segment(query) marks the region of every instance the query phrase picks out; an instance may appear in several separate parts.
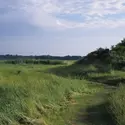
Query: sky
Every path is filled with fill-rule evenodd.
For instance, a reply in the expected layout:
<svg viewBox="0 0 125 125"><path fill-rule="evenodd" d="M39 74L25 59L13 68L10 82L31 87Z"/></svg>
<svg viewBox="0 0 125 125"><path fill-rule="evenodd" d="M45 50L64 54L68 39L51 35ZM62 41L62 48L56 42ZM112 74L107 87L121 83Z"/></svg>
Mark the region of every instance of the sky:
<svg viewBox="0 0 125 125"><path fill-rule="evenodd" d="M70 55L79 55L83 56L92 51L100 47L109 47L112 45L116 44L122 40L125 36L125 0L0 0L0 54L7 54L30 55L55 55L59 56Z"/></svg>

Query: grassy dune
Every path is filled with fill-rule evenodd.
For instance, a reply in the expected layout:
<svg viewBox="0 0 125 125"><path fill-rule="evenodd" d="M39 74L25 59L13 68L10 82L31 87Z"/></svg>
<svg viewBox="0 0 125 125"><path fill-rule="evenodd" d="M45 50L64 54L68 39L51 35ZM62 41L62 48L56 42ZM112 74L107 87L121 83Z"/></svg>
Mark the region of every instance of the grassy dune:
<svg viewBox="0 0 125 125"><path fill-rule="evenodd" d="M124 125L125 121L125 110L124 105L125 91L124 93L125 87L118 87L120 84L125 82L125 72L121 71L111 70L104 71L102 67L97 67L93 65L84 66L84 65L68 65L63 66L59 65L49 65L19 64L15 65L9 64L5 64L1 63L0 68L0 125L74 125L72 124L81 125L115 125L115 123L118 125Z"/></svg>
<svg viewBox="0 0 125 125"><path fill-rule="evenodd" d="M59 77L51 74L45 73L44 72L50 68L54 67L56 66L30 65L17 65L1 64L0 67L0 121L0 125L17 125L21 124L28 125L32 124L35 125L47 125L64 125L67 121L66 119L70 116L67 116L65 120L65 115L69 108L70 103L73 103L73 99L75 96L87 94L91 94L96 92L103 88L103 87L99 85L98 87L96 86L91 87L91 86L88 81L75 79L65 78Z"/></svg>
<svg viewBox="0 0 125 125"><path fill-rule="evenodd" d="M50 69L52 70L50 71L54 73L57 75L67 77L75 78L83 80L83 79L89 81L87 82L92 82L94 85L95 83L104 84L110 86L112 86L112 90L108 90L109 94L102 105L105 106L108 110L107 117L109 112L111 116L110 120L111 118L114 122L112 124L106 123L109 124L114 125L125 125L125 105L124 107L125 101L125 72L123 71L115 70L111 69L105 65L98 65L98 66L90 64L88 65L80 65L74 64L70 66L64 66ZM102 119L101 122L98 124L104 125L102 124L106 125L102 122L104 121ZM98 105L96 109L98 112L98 109L100 105ZM97 118L96 117L95 121L98 122ZM98 97L96 97L96 102L98 99ZM99 109L102 110L104 109ZM114 89L115 87L115 91ZM97 123L95 124L97 125ZM89 98L88 99L89 101Z"/></svg>

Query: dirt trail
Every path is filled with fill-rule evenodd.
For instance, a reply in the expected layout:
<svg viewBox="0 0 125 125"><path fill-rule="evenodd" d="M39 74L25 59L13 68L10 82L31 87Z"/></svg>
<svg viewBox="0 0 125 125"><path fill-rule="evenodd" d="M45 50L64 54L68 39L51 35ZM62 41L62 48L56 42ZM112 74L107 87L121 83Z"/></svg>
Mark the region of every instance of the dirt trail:
<svg viewBox="0 0 125 125"><path fill-rule="evenodd" d="M67 125L116 125L113 122L111 117L109 113L108 112L107 105L108 105L107 101L106 101L109 95L108 95L110 91L111 90L106 91L97 93L93 95L89 94L91 95L86 95L82 97L76 98L77 102L78 102L76 106L75 104L72 109L74 109L74 112L72 113L76 114L72 117L72 120L70 120L70 124Z"/></svg>

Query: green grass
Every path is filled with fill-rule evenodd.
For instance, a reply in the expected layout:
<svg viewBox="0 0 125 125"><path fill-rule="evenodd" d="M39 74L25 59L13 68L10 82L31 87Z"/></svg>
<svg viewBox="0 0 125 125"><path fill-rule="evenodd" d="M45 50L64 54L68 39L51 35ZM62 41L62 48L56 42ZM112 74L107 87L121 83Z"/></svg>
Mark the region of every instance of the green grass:
<svg viewBox="0 0 125 125"><path fill-rule="evenodd" d="M77 61L75 60L69 60L71 61L65 60L56 60L42 59L17 59L13 60L7 60L3 61L5 60L1 61L0 62L1 63L12 64L16 65L14 64L36 64L39 65L37 64L50 65L69 65L74 63L75 62Z"/></svg>
<svg viewBox="0 0 125 125"><path fill-rule="evenodd" d="M73 78L78 79L87 79L85 80L97 83L105 84L113 86L119 85L121 83L125 83L125 73L124 71L120 71L112 69L111 69L105 65L100 65L96 66L91 64L85 65L78 64L75 64L68 66L54 67L49 70L50 73L53 73L59 76L67 77L71 77L73 80Z"/></svg>
<svg viewBox="0 0 125 125"><path fill-rule="evenodd" d="M50 71L59 76L62 76L67 78L70 77L74 79L76 78L82 80L84 79L95 84L95 83L108 85L113 86L111 90L106 89L110 94L110 96L108 96L102 101L98 101L98 96L92 97L91 99L94 100L94 103L88 103L86 108L85 109L84 104L82 104L81 110L82 109L86 110L82 113L84 116L84 112L87 110L89 114L85 117L88 117L87 120L87 124L85 118L82 122L78 124L78 120L77 122L77 125L86 124L85 123L88 125L88 124L97 125L120 125L125 125L125 105L124 107L125 101L125 87L123 84L125 84L125 72L111 69L109 70L105 70L105 67L107 66L99 66L101 67L100 69L98 65L98 69L95 65L78 65L74 64L70 66L64 66L51 69L52 70ZM92 111L97 112L97 115L91 115L91 112L94 112ZM84 103L86 104L86 100L90 100L89 96L83 103ZM87 108L90 104L93 105L89 108ZM103 91L101 95L105 95ZM88 123L89 120L92 123ZM97 101L98 103L96 104L95 102ZM112 89L115 88L116 90ZM101 97L100 95L99 98ZM81 105L81 102L79 102L80 103ZM109 117L110 119L107 118ZM102 98L104 98L103 96ZM77 112L79 112L78 110ZM122 84L122 87L121 85ZM104 119L105 118L107 119Z"/></svg>
<svg viewBox="0 0 125 125"><path fill-rule="evenodd" d="M118 125L125 125L125 86L121 85L111 96L109 99L110 109L110 111L113 115L112 116L115 121L117 124Z"/></svg>
<svg viewBox="0 0 125 125"><path fill-rule="evenodd" d="M124 82L125 72L121 71L117 71L111 70L107 72L102 71L98 70L95 66L91 65L87 66L75 65L71 65L72 63L71 61L70 64L64 66L60 65L57 66L53 65L48 65L20 64L14 65L1 63L0 68L0 125L21 125L19 124L28 125L74 125L72 124L81 125L114 125L114 120L120 125L124 125L125 121L124 122L125 117L124 98L125 92L124 94L125 87L121 87L115 91L116 87L112 87L112 85L116 85Z"/></svg>
<svg viewBox="0 0 125 125"><path fill-rule="evenodd" d="M84 77L85 73L86 75L91 74L107 73L110 72L110 67L103 65L99 65L85 64L73 64L69 66L65 66L53 68L50 70L50 72L55 73L57 75L65 76L69 76L69 75L73 77L79 76Z"/></svg>
<svg viewBox="0 0 125 125"><path fill-rule="evenodd" d="M0 120L0 124L2 125L13 124L11 125L26 124L37 124L37 122L44 122L49 125L64 125L66 121L65 118L65 114L68 110L70 106L69 105L74 97L74 96L87 94L91 94L96 92L103 88L104 87L99 85L99 87L95 86L91 87L91 86L88 81L68 78L59 77L51 74L45 73L46 70L56 66L34 65L21 65L1 64L0 67Z"/></svg>

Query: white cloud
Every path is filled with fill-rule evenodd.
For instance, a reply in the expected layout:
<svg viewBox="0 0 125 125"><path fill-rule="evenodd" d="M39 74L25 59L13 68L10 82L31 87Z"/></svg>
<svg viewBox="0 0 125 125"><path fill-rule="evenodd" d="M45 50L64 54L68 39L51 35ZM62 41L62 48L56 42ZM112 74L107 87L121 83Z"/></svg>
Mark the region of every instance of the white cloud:
<svg viewBox="0 0 125 125"><path fill-rule="evenodd" d="M124 22L125 20L125 0L9 0L11 1L0 0L1 6L0 4L0 8L10 9L19 13L24 13L25 16L27 21L32 24L41 27L47 27L60 29L71 28L98 28L103 27L112 28L121 27L125 26ZM69 14L73 15L76 14L80 14L84 19L84 21L79 23L80 22L76 22L73 20L68 21L68 19L61 19L55 15L59 14L57 15L64 14ZM118 15L123 15L123 17L121 18L117 18ZM7 13L3 16L8 16L8 13ZM112 16L115 18L108 18L109 16L112 17ZM0 16L1 18L3 15L1 15ZM19 16L18 14L15 15Z"/></svg>

